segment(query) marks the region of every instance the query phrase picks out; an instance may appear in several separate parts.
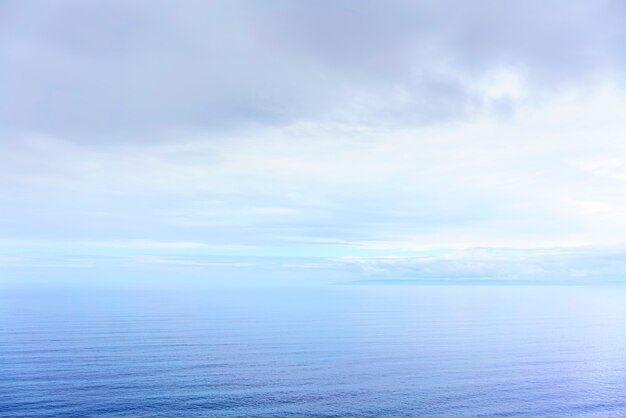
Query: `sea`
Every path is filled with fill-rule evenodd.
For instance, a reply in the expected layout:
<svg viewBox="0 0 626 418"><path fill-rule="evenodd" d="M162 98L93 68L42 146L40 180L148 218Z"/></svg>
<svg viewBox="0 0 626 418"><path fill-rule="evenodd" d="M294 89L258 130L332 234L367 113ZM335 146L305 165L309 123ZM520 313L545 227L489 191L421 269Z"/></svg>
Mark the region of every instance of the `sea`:
<svg viewBox="0 0 626 418"><path fill-rule="evenodd" d="M44 288L0 289L0 417L626 417L626 286L558 285L391 285L362 283L301 286L177 286Z"/></svg>

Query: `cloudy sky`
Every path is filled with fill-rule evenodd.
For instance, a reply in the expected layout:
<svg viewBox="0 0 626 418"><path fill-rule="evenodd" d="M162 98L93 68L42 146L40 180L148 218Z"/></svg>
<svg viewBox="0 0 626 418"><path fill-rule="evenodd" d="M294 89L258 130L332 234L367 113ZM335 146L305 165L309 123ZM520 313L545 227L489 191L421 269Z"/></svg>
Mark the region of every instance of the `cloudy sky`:
<svg viewBox="0 0 626 418"><path fill-rule="evenodd" d="M422 278L473 277L508 278L621 277L626 271L626 7L622 1L365 0L173 1L144 0L42 1L0 1L0 272L6 277L125 276L205 277L215 281L239 277Z"/></svg>

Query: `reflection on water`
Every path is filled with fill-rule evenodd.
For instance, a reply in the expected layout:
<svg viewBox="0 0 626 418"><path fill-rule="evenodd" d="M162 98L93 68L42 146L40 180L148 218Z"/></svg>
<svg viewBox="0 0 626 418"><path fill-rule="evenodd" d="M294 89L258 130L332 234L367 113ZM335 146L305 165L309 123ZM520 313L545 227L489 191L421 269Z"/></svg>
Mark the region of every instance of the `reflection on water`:
<svg viewBox="0 0 626 418"><path fill-rule="evenodd" d="M222 288L122 290L32 292L0 291L0 416L276 416L574 416L626 416L626 287L558 286L345 286L301 288Z"/></svg>

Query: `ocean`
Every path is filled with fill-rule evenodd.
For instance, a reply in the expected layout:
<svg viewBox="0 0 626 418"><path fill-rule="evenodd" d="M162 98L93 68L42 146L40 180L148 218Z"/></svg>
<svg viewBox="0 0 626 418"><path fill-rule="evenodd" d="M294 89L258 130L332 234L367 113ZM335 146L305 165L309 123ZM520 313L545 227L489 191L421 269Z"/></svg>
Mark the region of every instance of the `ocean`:
<svg viewBox="0 0 626 418"><path fill-rule="evenodd" d="M504 417L513 416L546 417L626 417L626 286L377 285L360 284L295 287L204 286L14 289L0 289L0 417Z"/></svg>

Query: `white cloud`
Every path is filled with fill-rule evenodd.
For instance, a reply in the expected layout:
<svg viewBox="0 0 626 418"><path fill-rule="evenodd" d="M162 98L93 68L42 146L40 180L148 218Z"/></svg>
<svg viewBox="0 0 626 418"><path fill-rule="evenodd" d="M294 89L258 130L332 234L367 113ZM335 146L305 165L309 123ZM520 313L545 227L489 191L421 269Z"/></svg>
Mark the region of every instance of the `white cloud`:
<svg viewBox="0 0 626 418"><path fill-rule="evenodd" d="M179 136L177 144L116 145L102 149L40 136L11 145L1 157L3 198L9 205L3 228L13 238L101 242L105 245L169 249L198 248L209 246L255 246L287 244L295 235L305 240L343 242L365 247L419 249L434 247L466 248L476 246L517 247L621 244L626 233L621 155L626 153L626 114L626 94L616 87L599 85L594 91L572 91L539 103L528 103L511 120L485 114L468 123L416 128L362 128L358 126L306 124L276 129L265 129L210 142L203 141L201 132Z"/></svg>

